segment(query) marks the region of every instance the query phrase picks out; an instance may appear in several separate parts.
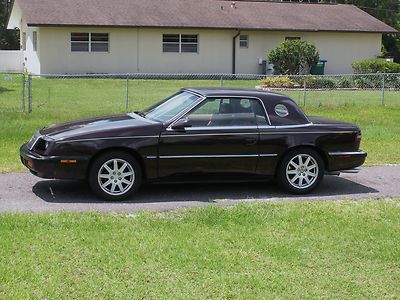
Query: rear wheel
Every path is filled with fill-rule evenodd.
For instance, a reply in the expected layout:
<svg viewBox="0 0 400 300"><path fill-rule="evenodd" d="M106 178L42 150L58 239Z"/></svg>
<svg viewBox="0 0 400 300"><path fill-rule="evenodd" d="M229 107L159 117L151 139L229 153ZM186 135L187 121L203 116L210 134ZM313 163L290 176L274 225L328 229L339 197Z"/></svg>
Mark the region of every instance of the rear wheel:
<svg viewBox="0 0 400 300"><path fill-rule="evenodd" d="M125 199L137 191L140 186L142 179L142 172L139 163L132 156L127 153L119 151L108 152L100 156L94 161L90 170L89 179L90 185L94 193L100 197L108 200L117 201Z"/></svg>
<svg viewBox="0 0 400 300"><path fill-rule="evenodd" d="M291 193L300 194L305 194L310 192L316 188L322 181L325 169L324 167L324 163L320 155L314 149L301 148L289 152L283 159L278 171L278 178L280 185Z"/></svg>

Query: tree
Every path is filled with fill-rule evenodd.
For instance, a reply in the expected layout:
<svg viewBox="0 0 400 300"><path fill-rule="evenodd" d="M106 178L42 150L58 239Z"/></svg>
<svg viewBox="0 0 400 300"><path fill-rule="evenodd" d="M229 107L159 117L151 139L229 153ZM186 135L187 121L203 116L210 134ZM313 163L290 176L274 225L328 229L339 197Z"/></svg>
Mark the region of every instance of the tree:
<svg viewBox="0 0 400 300"><path fill-rule="evenodd" d="M305 41L299 40L286 40L280 44L273 50L269 53L268 58L269 63L274 64L276 70L282 74L286 74L288 75L304 73L309 74L311 67L318 63L319 59L319 53L315 46Z"/></svg>
<svg viewBox="0 0 400 300"><path fill-rule="evenodd" d="M0 0L0 50L16 50L20 48L19 35L19 31L17 30L7 30L7 25L8 17L12 4L11 0Z"/></svg>

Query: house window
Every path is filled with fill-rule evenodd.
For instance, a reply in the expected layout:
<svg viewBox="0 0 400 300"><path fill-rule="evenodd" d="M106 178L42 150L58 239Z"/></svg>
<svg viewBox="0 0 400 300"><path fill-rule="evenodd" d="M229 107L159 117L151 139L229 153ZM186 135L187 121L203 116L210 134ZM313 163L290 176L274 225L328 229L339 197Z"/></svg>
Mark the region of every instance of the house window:
<svg viewBox="0 0 400 300"><path fill-rule="evenodd" d="M163 34L163 52L166 53L198 53L198 35L178 34Z"/></svg>
<svg viewBox="0 0 400 300"><path fill-rule="evenodd" d="M21 46L22 50L24 50L25 52L26 48L27 39L26 36L26 32L22 32L22 37Z"/></svg>
<svg viewBox="0 0 400 300"><path fill-rule="evenodd" d="M32 41L33 45L33 51L35 51L36 53L37 49L37 31L33 31Z"/></svg>
<svg viewBox="0 0 400 300"><path fill-rule="evenodd" d="M109 52L109 34L107 33L91 33L91 52Z"/></svg>
<svg viewBox="0 0 400 300"><path fill-rule="evenodd" d="M240 42L240 48L248 48L248 35L240 35L240 39L239 44Z"/></svg>
<svg viewBox="0 0 400 300"><path fill-rule="evenodd" d="M109 33L84 33L72 32L71 35L71 52L109 52Z"/></svg>
<svg viewBox="0 0 400 300"><path fill-rule="evenodd" d="M285 37L285 40L301 40L301 38L299 37Z"/></svg>

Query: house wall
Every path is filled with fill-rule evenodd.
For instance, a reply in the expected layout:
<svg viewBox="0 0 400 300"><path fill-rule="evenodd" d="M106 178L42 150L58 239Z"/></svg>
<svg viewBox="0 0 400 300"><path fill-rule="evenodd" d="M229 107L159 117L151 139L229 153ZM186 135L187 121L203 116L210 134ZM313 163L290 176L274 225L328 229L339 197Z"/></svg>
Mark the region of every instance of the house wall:
<svg viewBox="0 0 400 300"><path fill-rule="evenodd" d="M28 71L32 73L37 74L43 73L42 69L41 68L41 61L40 57L41 51L41 46L40 39L41 41L40 32L40 28L34 27L25 27L25 25L21 31L21 34L26 31L26 49L27 50L23 51L25 68ZM34 51L33 44L33 32L36 31L37 33L37 49L38 50Z"/></svg>
<svg viewBox="0 0 400 300"><path fill-rule="evenodd" d="M303 40L313 43L318 49L320 54L320 58L328 60L325 69L325 74L348 74L352 73L351 63L357 60L375 58L380 55L382 34L356 33L317 32L281 32L243 31L240 33L249 35L249 48L239 48L239 40L237 44L238 53L236 61L238 73L253 73L260 68L258 64L258 58L266 59L268 53L280 43L284 41L286 37L299 37Z"/></svg>
<svg viewBox="0 0 400 300"><path fill-rule="evenodd" d="M148 72L171 73L212 73L219 72L230 73L232 57L232 31L214 30L174 30L109 28L105 29L91 28L53 28L41 27L41 62L42 72L49 73L107 73ZM71 52L70 41L70 32L108 32L110 41L110 53L85 53ZM199 35L199 54L187 53L178 54L172 53L162 53L162 33L191 33Z"/></svg>
<svg viewBox="0 0 400 300"><path fill-rule="evenodd" d="M39 58L40 56L40 28L34 27L28 27L25 21L22 16L22 12L20 8L18 0L15 0L11 14L9 20L7 28L9 29L20 28L20 35L21 49L23 49L23 33L27 34L26 35L26 46L25 50L22 50L22 57L23 61L21 70L30 72L36 74L41 73L41 62ZM37 49L38 50L34 51L33 44L33 33L35 30L37 33ZM13 62L8 62L11 64L20 64L21 59L17 57L13 57Z"/></svg>
<svg viewBox="0 0 400 300"><path fill-rule="evenodd" d="M36 64L35 56L28 57L28 71L46 73L109 73L146 72L167 73L232 73L232 38L238 32L233 30L175 29L96 28L41 27L39 35L39 68ZM236 73L260 73L262 69L259 63L259 59L265 59L269 51L274 48L288 36L297 36L307 41L313 42L319 50L321 58L327 59L326 74L352 73L351 63L356 60L373 58L379 55L381 47L381 34L357 33L297 32L242 31L241 34L249 34L249 48L239 48L239 37L237 42ZM73 53L70 49L70 32L108 32L110 39L110 53ZM162 53L162 33L177 33L198 34L199 40L199 53Z"/></svg>
<svg viewBox="0 0 400 300"><path fill-rule="evenodd" d="M41 27L41 37L40 41L42 50L40 54L42 73L56 73L60 74L69 73L119 73L136 72L138 59L137 50L137 29L108 29L86 28L55 28ZM71 38L71 32L92 32L109 33L110 45L109 53L95 52L90 53L82 52L71 52L70 40Z"/></svg>
<svg viewBox="0 0 400 300"><path fill-rule="evenodd" d="M22 72L23 70L23 55L22 51L18 50L1 50L0 53L0 72L5 72L3 73L12 72Z"/></svg>

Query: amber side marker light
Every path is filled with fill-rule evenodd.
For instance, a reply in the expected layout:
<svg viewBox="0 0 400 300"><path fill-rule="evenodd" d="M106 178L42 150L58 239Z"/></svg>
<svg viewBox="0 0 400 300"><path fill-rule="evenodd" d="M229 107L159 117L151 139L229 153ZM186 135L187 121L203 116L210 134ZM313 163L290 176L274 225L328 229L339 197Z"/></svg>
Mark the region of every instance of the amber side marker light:
<svg viewBox="0 0 400 300"><path fill-rule="evenodd" d="M60 163L64 164L73 163L77 163L77 160L60 160Z"/></svg>
<svg viewBox="0 0 400 300"><path fill-rule="evenodd" d="M32 161L28 160L27 159L26 163L29 168L33 168L33 164Z"/></svg>

